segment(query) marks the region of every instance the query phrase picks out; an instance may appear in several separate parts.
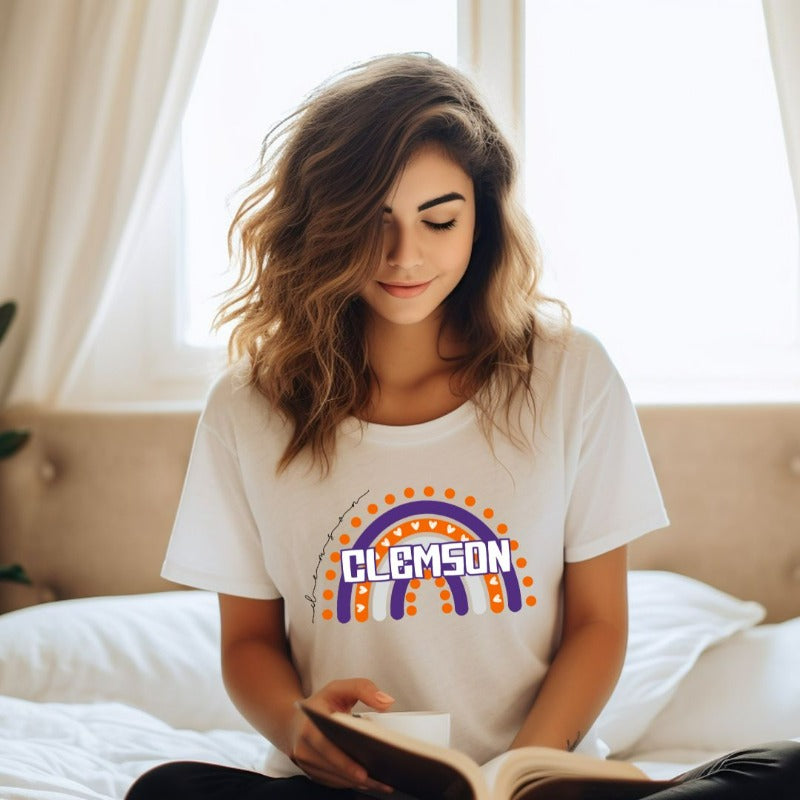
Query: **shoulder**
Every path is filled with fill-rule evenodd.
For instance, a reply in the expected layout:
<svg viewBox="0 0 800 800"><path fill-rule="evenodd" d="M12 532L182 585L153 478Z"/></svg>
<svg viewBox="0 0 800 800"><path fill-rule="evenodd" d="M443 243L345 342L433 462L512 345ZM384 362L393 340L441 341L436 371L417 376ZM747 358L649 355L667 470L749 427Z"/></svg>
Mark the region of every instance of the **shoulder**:
<svg viewBox="0 0 800 800"><path fill-rule="evenodd" d="M210 429L225 441L229 446L234 447L254 434L261 436L267 431L284 428L281 419L255 385L252 379L251 364L249 358L243 358L230 365L215 377L208 390L200 420L200 426Z"/></svg>
<svg viewBox="0 0 800 800"><path fill-rule="evenodd" d="M611 357L602 342L592 333L584 329L577 327L573 331L568 350L573 369L578 372L589 382L596 381L602 382L616 375L617 371Z"/></svg>
<svg viewBox="0 0 800 800"><path fill-rule="evenodd" d="M251 380L251 366L248 358L243 358L229 365L215 376L207 392L205 400L205 411L214 411L231 407L236 404L249 403L253 401L251 394L255 389Z"/></svg>
<svg viewBox="0 0 800 800"><path fill-rule="evenodd" d="M534 347L534 372L546 375L550 380L568 384L573 388L601 385L616 374L616 369L608 352L597 336L582 327L571 325L567 328L545 328L539 331Z"/></svg>

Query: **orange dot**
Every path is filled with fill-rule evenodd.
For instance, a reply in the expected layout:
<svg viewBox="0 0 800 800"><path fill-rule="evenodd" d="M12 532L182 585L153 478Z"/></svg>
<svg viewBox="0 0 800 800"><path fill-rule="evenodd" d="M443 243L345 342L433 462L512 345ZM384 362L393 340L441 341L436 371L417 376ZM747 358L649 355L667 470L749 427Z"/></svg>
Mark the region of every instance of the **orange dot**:
<svg viewBox="0 0 800 800"><path fill-rule="evenodd" d="M466 505L471 507L472 506L476 503L476 499L472 496L467 496L465 499L465 503Z"/></svg>
<svg viewBox="0 0 800 800"><path fill-rule="evenodd" d="M427 580L431 579L432 575L432 573L431 569L424 569L424 571L423 576L425 580Z"/></svg>
<svg viewBox="0 0 800 800"><path fill-rule="evenodd" d="M408 606L406 610L406 613L412 616L416 615L417 611L416 607L412 605L413 606Z"/></svg>
<svg viewBox="0 0 800 800"><path fill-rule="evenodd" d="M406 498L411 498L413 497L415 493L413 488L409 487L408 487L404 490L404 494Z"/></svg>
<svg viewBox="0 0 800 800"><path fill-rule="evenodd" d="M449 603L445 603L442 605L442 609L443 613L447 614L452 613L453 609L453 606Z"/></svg>
<svg viewBox="0 0 800 800"><path fill-rule="evenodd" d="M533 579L529 576L527 576L523 578L523 585L530 587L533 583Z"/></svg>
<svg viewBox="0 0 800 800"><path fill-rule="evenodd" d="M451 488L447 488L444 493L445 495L448 499L452 499L455 495L455 491Z"/></svg>
<svg viewBox="0 0 800 800"><path fill-rule="evenodd" d="M425 495L429 497L434 495L434 488L430 486L428 486L423 489Z"/></svg>
<svg viewBox="0 0 800 800"><path fill-rule="evenodd" d="M487 508L483 510L483 516L488 519L492 518L494 516L494 512L492 508Z"/></svg>
<svg viewBox="0 0 800 800"><path fill-rule="evenodd" d="M449 591L445 590L440 592L440 597L442 600L446 600L450 599L451 595Z"/></svg>
<svg viewBox="0 0 800 800"><path fill-rule="evenodd" d="M519 546L519 542L516 540L511 540L510 546L512 551L513 550L517 550Z"/></svg>
<svg viewBox="0 0 800 800"><path fill-rule="evenodd" d="M418 589L421 585L421 584L420 580L415 578L410 581L410 587L414 589Z"/></svg>
<svg viewBox="0 0 800 800"><path fill-rule="evenodd" d="M412 592L408 592L405 596L405 600L409 603L413 603L416 599L416 594Z"/></svg>
<svg viewBox="0 0 800 800"><path fill-rule="evenodd" d="M378 506L375 504L369 504L367 508L368 512L371 514L376 514L378 510Z"/></svg>
<svg viewBox="0 0 800 800"><path fill-rule="evenodd" d="M328 620L332 619L333 615L333 611L329 609L325 609L322 613L323 618L327 620Z"/></svg>
<svg viewBox="0 0 800 800"><path fill-rule="evenodd" d="M330 560L336 563L340 561L340 555L338 551L333 551L330 556Z"/></svg>
<svg viewBox="0 0 800 800"><path fill-rule="evenodd" d="M323 595L324 599L329 600L333 598L333 591L329 589L326 589L323 593Z"/></svg>
<svg viewBox="0 0 800 800"><path fill-rule="evenodd" d="M435 585L440 588L446 584L446 580L443 577L439 577L435 579Z"/></svg>
<svg viewBox="0 0 800 800"><path fill-rule="evenodd" d="M527 600L526 601L527 605L532 606L536 605L537 601L536 597L534 596L530 596L525 599Z"/></svg>
<svg viewBox="0 0 800 800"><path fill-rule="evenodd" d="M350 536L346 534L342 534L339 538L340 543L345 545L349 543L350 541Z"/></svg>
<svg viewBox="0 0 800 800"><path fill-rule="evenodd" d="M394 495L392 494L387 494L384 499L387 504L390 505L394 503L396 499Z"/></svg>
<svg viewBox="0 0 800 800"><path fill-rule="evenodd" d="M516 562L517 567L522 568L524 568L527 564L527 560L524 558L518 558Z"/></svg>
<svg viewBox="0 0 800 800"><path fill-rule="evenodd" d="M497 529L498 533L503 534L507 533L508 529L507 524L506 526L503 522L497 526Z"/></svg>
<svg viewBox="0 0 800 800"><path fill-rule="evenodd" d="M360 526L362 521L359 517L353 517L351 520L351 526L356 528Z"/></svg>
<svg viewBox="0 0 800 800"><path fill-rule="evenodd" d="M325 577L329 580L334 580L336 577L336 572L332 570L327 570L325 574Z"/></svg>

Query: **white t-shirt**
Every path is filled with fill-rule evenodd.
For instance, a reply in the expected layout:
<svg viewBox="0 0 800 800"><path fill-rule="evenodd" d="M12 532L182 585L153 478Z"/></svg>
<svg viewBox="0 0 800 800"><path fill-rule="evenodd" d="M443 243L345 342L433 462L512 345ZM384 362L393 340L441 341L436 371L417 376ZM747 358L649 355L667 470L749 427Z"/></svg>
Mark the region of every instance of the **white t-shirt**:
<svg viewBox="0 0 800 800"><path fill-rule="evenodd" d="M301 457L276 477L275 466L288 440L290 427L247 382L248 368L244 361L228 369L211 389L199 423L180 504L162 575L176 582L218 592L255 598L284 598L290 652L307 697L332 679L367 677L396 699L391 711L450 711L452 745L482 763L507 749L527 715L556 648L560 632L561 582L564 561L580 561L602 554L668 522L636 413L622 380L596 338L576 328L566 349L537 341L535 364L536 420L522 401L517 407L529 447L521 447L497 432L490 447L471 401L438 419L410 426L362 425L353 418L341 426L333 468L325 479ZM265 773L278 776L303 773L277 749L267 760Z"/></svg>

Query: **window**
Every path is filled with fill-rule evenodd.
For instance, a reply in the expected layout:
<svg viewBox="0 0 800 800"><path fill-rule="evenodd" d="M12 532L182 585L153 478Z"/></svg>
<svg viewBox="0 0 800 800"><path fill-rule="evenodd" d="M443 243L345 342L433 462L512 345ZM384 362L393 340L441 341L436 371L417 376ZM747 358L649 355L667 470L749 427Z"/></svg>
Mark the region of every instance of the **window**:
<svg viewBox="0 0 800 800"><path fill-rule="evenodd" d="M232 284L225 238L243 183L255 168L263 135L322 80L350 64L383 52L423 50L470 71L520 154L524 168L522 193L545 254L545 289L567 301L577 323L593 331L606 345L638 402L777 400L800 398L800 265L797 221L760 0L360 0L221 0L182 130L129 269L119 285L105 335L99 338L84 392L108 401L200 403L211 376L222 364L225 336L208 335L220 292ZM129 366L129 380L100 387L121 361Z"/></svg>
<svg viewBox="0 0 800 800"><path fill-rule="evenodd" d="M761 3L754 0L605 0L601 3L590 0L532 0L526 4L526 198L544 253L548 290L567 301L577 322L595 332L610 350L637 401L775 399L797 398L800 388L800 294L797 220Z"/></svg>

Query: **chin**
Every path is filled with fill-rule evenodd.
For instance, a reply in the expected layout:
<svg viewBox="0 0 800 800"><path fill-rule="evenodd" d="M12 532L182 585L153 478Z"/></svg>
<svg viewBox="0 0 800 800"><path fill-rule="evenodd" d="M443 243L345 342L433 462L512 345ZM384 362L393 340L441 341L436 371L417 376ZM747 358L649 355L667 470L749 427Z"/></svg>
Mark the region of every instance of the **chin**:
<svg viewBox="0 0 800 800"><path fill-rule="evenodd" d="M377 310L372 312L386 322L395 325L408 327L440 319L436 309L426 313L414 313L410 312L401 314L397 313L382 313Z"/></svg>

